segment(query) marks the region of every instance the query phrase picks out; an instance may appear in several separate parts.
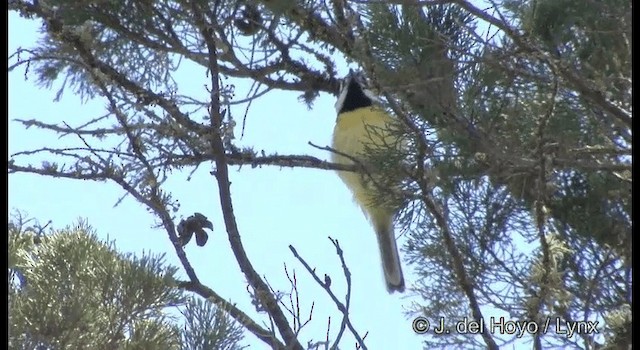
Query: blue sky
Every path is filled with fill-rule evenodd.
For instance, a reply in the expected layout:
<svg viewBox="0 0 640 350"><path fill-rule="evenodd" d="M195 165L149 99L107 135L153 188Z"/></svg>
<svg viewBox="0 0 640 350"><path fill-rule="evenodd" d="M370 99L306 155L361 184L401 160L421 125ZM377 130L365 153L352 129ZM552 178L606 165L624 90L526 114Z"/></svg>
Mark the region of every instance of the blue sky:
<svg viewBox="0 0 640 350"><path fill-rule="evenodd" d="M288 250L290 243L322 277L327 272L332 278L332 288L337 295L344 295L345 285L340 262L327 235L339 239L351 272L353 289L351 319L361 336L367 332L367 342L371 349L421 348L421 338L411 330L411 321L403 313L411 301L410 293L389 295L385 289L373 230L335 173L330 171L268 167L258 169L231 167L230 172L235 212L244 246L254 266L275 288L286 291L289 284L283 268L296 272L303 316L314 301L313 320L301 333L301 341L322 340L326 332L327 318L331 317L331 335L336 336L339 314L329 299ZM9 178L9 208L22 210L42 222L52 221L53 226L58 228L72 223L78 218L86 218L100 236L114 241L120 251L139 253L143 251L166 254L170 263L180 266L166 233L153 227L154 219L143 206L128 197L118 207L113 206L124 192L115 184L57 179L27 174L11 174ZM328 145L335 120L334 97L326 94L321 95L310 110L297 99L298 93L274 91L254 102L248 114L245 135L239 143L268 153L313 155L327 160L329 155L308 145L309 141L321 146ZM246 284L231 252L224 229L215 180L209 173L211 167L207 165L200 168L188 182L188 172L175 172L166 187L181 204L179 219L199 211L211 219L215 228L204 248L188 245L186 252L201 280L260 321L266 321L265 317L254 312L246 292ZM64 122L74 125L103 114L105 102L97 99L84 104L68 88L60 102L54 102L56 85L50 90L35 88L35 77L24 80L24 68L9 72L9 153L46 146L52 147L78 143L71 137L59 138L51 133L33 128L27 130L13 119L38 119L49 123ZM15 13L9 13L9 54L19 46L30 47L37 41L40 23L19 18ZM186 66L177 73L181 93L204 96L207 79L203 70ZM239 105L232 111L238 120L237 137L245 107ZM405 280L410 285L416 279L410 267L404 264ZM249 85L245 82L237 82L237 97L242 98ZM262 344L248 333L245 342L255 348L263 348ZM342 348L349 348L353 341L345 341Z"/></svg>

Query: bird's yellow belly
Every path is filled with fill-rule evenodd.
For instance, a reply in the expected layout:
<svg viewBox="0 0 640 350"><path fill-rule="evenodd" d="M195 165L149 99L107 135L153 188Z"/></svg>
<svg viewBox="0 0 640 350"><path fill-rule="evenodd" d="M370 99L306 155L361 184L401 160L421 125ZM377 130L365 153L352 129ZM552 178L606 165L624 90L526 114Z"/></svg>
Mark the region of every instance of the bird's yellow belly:
<svg viewBox="0 0 640 350"><path fill-rule="evenodd" d="M377 108L371 108L365 111L362 109L341 114L338 118L334 131L332 148L339 152L349 155L364 163L363 157L366 147L385 147L394 143L389 140L391 137L389 129L394 120L387 113ZM372 202L375 195L375 186L366 186L362 175L356 172L339 171L338 175L353 193L355 199L362 207L368 217L376 214L371 212L379 210ZM332 159L335 163L348 164L353 164L353 160L333 152Z"/></svg>

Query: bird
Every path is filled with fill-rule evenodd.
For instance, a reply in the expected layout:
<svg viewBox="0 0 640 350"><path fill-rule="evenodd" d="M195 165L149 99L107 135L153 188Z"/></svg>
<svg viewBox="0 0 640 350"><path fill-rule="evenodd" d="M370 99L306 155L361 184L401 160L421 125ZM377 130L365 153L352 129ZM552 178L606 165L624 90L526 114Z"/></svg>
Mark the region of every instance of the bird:
<svg viewBox="0 0 640 350"><path fill-rule="evenodd" d="M337 116L332 139L332 159L334 163L351 165L359 163L366 168L366 150L398 143L390 141L394 134L391 130L396 120L379 105L379 100L372 91L366 88L363 75L351 70L348 75L342 80L338 97L335 105ZM380 256L387 289L389 293L405 291L405 284L399 254L394 233L394 225L393 220L398 208L380 202L380 186L376 186L375 181L368 181L363 174L351 171L337 171L338 175L352 193L354 200L361 208L373 227L377 238ZM371 179L376 179L375 168L370 171Z"/></svg>

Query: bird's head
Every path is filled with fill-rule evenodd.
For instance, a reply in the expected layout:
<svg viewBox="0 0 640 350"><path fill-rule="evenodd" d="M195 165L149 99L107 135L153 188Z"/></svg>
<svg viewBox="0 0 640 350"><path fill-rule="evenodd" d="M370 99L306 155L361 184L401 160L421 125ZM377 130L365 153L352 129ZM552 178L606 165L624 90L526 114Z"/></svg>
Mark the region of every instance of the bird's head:
<svg viewBox="0 0 640 350"><path fill-rule="evenodd" d="M378 103L379 101L376 95L368 89L366 80L362 72L355 72L352 69L342 81L341 81L338 98L335 104L336 112L339 114L355 110L359 108L368 107L372 106L374 103Z"/></svg>

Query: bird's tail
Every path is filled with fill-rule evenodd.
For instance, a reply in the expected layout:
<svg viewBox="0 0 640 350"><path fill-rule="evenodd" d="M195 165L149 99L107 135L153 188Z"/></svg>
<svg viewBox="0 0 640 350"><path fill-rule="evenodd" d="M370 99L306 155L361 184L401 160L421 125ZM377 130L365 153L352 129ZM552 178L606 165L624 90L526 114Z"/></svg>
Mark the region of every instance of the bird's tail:
<svg viewBox="0 0 640 350"><path fill-rule="evenodd" d="M405 284L395 237L394 233L392 216L389 219L374 223L376 234L377 237L386 285L389 293L397 292L403 292L405 288Z"/></svg>

